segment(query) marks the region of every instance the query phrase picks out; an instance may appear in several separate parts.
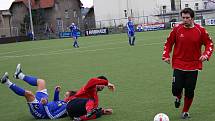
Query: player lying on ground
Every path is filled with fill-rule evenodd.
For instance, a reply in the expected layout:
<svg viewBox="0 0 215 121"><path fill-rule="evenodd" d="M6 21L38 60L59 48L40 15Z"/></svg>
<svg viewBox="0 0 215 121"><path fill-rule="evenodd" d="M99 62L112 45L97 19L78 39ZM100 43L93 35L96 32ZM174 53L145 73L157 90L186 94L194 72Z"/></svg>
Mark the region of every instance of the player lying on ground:
<svg viewBox="0 0 215 121"><path fill-rule="evenodd" d="M60 86L56 86L55 90L54 97L53 101L48 102L48 93L45 84L45 80L36 78L37 77L29 76L25 75L22 71L21 69L21 65L19 64L18 63L14 76L16 79L20 79L24 81L33 86L37 86L37 90L35 95L30 91L24 89L16 85L9 80L9 76L7 72L3 75L1 79L1 83L6 85L15 93L20 96L21 96L25 97L30 110L30 113L37 119L54 119L63 117L67 115L66 112L66 104L63 100L59 100L59 98Z"/></svg>
<svg viewBox="0 0 215 121"><path fill-rule="evenodd" d="M71 96L67 98L65 98L65 102L68 102L67 106L67 110L68 114L73 120L74 121L82 121L86 120L95 119L101 116L102 115L111 115L113 111L112 109L106 109L98 107L99 103L98 94L97 94L98 92L103 90L105 86L107 86L109 90L113 91L115 90L115 86L109 82L107 78L103 76L98 76L100 77L92 78L88 81L86 85L85 85L79 90L78 90L76 94ZM70 94L69 91L68 94Z"/></svg>

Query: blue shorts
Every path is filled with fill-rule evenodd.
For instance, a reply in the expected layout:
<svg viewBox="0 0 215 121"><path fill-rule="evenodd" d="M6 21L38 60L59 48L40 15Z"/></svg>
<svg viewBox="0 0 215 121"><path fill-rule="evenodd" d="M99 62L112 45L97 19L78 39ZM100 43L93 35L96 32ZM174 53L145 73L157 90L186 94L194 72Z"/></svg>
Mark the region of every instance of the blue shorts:
<svg viewBox="0 0 215 121"><path fill-rule="evenodd" d="M31 102L28 102L28 104L31 114L37 119L47 119L50 117L48 117L44 108L44 107L40 102L42 98L46 98L48 101L48 96L47 89L43 89L45 90L37 91L35 95L35 100Z"/></svg>
<svg viewBox="0 0 215 121"><path fill-rule="evenodd" d="M128 36L131 37L135 35L135 32L133 31L128 31Z"/></svg>
<svg viewBox="0 0 215 121"><path fill-rule="evenodd" d="M40 101L42 98L46 98L48 101L48 96L47 89L43 89L45 90L37 91L35 95L36 99L40 102Z"/></svg>

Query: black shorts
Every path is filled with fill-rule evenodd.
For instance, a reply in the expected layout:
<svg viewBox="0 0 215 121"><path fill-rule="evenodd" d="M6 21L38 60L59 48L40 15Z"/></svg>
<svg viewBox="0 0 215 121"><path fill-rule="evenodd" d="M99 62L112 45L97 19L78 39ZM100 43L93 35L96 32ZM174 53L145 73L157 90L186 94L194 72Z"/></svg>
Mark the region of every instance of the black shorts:
<svg viewBox="0 0 215 121"><path fill-rule="evenodd" d="M177 96L181 94L183 90L184 87L185 91L185 95L193 97L192 96L194 95L190 93L194 93L194 92L196 85L198 73L197 69L196 71L184 71L176 69L174 69L173 75L172 88L172 92L174 96Z"/></svg>
<svg viewBox="0 0 215 121"><path fill-rule="evenodd" d="M91 99L81 98L77 98L75 99L74 99L69 102L68 103L66 109L68 114L71 118L78 117L82 116L83 115L87 114L86 107L86 103Z"/></svg>

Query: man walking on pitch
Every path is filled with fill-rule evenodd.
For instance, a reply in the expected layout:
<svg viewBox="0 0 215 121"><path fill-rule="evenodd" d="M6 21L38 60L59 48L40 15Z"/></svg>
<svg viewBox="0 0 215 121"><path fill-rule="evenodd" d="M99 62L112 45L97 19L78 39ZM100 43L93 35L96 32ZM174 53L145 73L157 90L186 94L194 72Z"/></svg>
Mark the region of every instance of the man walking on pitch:
<svg viewBox="0 0 215 121"><path fill-rule="evenodd" d="M184 106L182 112L181 118L185 119L190 118L190 116L188 112L193 100L194 96L194 92L196 85L198 73L198 70L202 70L202 62L207 61L209 60L213 52L213 44L212 40L209 36L208 32L201 26L195 23L194 22L194 12L193 10L189 8L184 8L180 13L181 16L183 21L182 23L175 26L171 32L164 45L164 49L163 53L162 60L167 63L170 64L170 54L172 50L173 44L174 46L174 50L172 56L172 65L173 71L172 90L172 94L176 97L175 104L175 108L179 108L182 96L183 90L183 88L185 93L184 96ZM203 52L201 50L203 44L205 48Z"/></svg>
<svg viewBox="0 0 215 121"><path fill-rule="evenodd" d="M129 41L129 45L132 46L134 46L135 40L135 29L134 24L131 17L128 17L127 28L127 32Z"/></svg>
<svg viewBox="0 0 215 121"><path fill-rule="evenodd" d="M79 32L77 25L76 27L75 23L72 23L69 28L70 28L71 34L74 41L73 46L73 47L78 48L79 46L77 39L78 39L78 30Z"/></svg>

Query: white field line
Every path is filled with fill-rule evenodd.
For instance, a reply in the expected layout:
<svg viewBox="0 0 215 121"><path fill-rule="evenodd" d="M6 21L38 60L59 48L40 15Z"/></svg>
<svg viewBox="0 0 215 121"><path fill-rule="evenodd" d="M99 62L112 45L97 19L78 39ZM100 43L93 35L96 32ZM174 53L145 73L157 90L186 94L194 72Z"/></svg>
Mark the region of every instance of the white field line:
<svg viewBox="0 0 215 121"><path fill-rule="evenodd" d="M7 52L0 53L0 55L3 55L13 53L25 52L26 51L28 52L34 50L48 49L51 47L43 47L33 48L29 49L30 47L26 50L16 50ZM101 42L97 42L95 43L91 45L105 45ZM116 44L116 41L118 40L113 40L115 41L108 41L113 43L109 43L106 45L109 45L115 43ZM72 48L68 49L56 50L57 51L71 50L70 49ZM71 47L74 47L72 46L73 42L74 41L71 41ZM87 46L89 47L83 47L81 48L86 48L91 47L93 46ZM117 42L118 43L124 43L124 41L122 42ZM88 44L90 45L92 43Z"/></svg>
<svg viewBox="0 0 215 121"><path fill-rule="evenodd" d="M49 52L48 53L34 54L19 55L11 56L2 56L0 57L0 61L6 60L12 58L17 58L28 57L32 56L30 57L39 56L45 56L49 55L47 56L54 55L62 54L71 53L80 53L93 52L105 50L112 50L117 49L126 48L130 45L126 45L126 46L117 47L113 48L109 48L95 49L84 50L78 51L68 51L71 50L75 50L74 48L72 49L65 49L57 51ZM139 45L134 45L137 46L148 46L155 45L163 43L164 42L160 42L158 43L154 43ZM79 48L75 49L78 50L79 50ZM85 47L88 48L90 47ZM106 43L105 45L107 45ZM61 51L63 52L60 52Z"/></svg>

